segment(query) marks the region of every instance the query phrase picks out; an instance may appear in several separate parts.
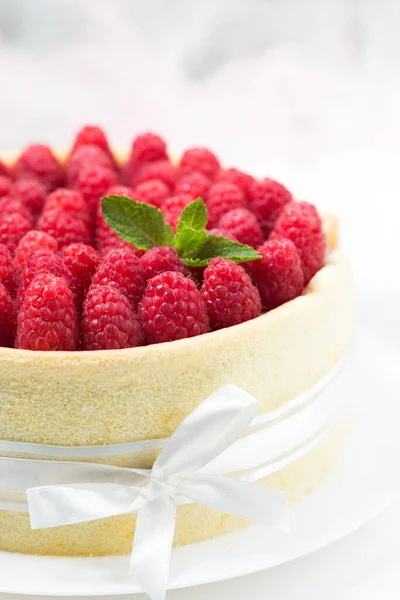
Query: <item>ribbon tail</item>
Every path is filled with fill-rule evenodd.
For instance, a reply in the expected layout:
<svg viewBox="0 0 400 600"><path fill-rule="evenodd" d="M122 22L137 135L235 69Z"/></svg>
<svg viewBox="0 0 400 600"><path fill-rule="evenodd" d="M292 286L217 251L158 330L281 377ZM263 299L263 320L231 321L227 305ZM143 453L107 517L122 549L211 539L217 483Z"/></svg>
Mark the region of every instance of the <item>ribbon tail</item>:
<svg viewBox="0 0 400 600"><path fill-rule="evenodd" d="M278 490L232 478L216 475L194 475L176 485L176 491L198 503L221 512L244 518L251 521L258 522L285 531L290 531L289 508L285 493Z"/></svg>
<svg viewBox="0 0 400 600"><path fill-rule="evenodd" d="M165 600L168 579L170 558L174 533L176 506L174 497L167 495L157 498L144 504L138 512L137 517L134 541L130 569L146 594L153 600Z"/></svg>

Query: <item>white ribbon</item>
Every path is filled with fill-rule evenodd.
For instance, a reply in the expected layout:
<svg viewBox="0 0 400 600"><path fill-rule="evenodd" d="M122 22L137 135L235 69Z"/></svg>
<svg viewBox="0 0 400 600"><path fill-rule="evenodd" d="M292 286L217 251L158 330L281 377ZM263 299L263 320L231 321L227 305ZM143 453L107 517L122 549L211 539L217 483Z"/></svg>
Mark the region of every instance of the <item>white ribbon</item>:
<svg viewBox="0 0 400 600"><path fill-rule="evenodd" d="M182 422L158 456L151 470L131 469L131 485L99 482L35 487L26 490L32 529L38 529L90 521L121 514L137 513L136 527L131 564L131 569L142 588L154 600L163 600L166 592L169 562L175 525L176 495L181 495L207 507L285 530L289 528L288 506L284 493L227 476L206 473L206 465L222 453L239 438L257 413L259 406L258 401L237 386L229 385L218 390L204 401Z"/></svg>

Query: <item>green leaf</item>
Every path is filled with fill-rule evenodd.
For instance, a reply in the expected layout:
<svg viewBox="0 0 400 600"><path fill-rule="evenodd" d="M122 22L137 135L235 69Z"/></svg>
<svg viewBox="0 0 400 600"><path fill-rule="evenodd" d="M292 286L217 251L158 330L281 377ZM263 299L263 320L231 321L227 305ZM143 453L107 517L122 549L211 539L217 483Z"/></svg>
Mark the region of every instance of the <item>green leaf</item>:
<svg viewBox="0 0 400 600"><path fill-rule="evenodd" d="M174 243L174 245L181 257L184 257L201 246L206 238L207 233L205 228L207 223L208 217L206 206L200 197L186 206L182 212L178 223Z"/></svg>
<svg viewBox="0 0 400 600"><path fill-rule="evenodd" d="M207 209L205 204L203 200L199 197L188 204L183 210L180 217L177 227L177 235L181 229L190 228L196 230L201 230L206 228L208 218Z"/></svg>
<svg viewBox="0 0 400 600"><path fill-rule="evenodd" d="M253 247L235 242L227 238L211 235L207 235L202 245L188 256L183 258L188 267L196 267L207 266L212 259L219 256L233 261L238 263L245 262L257 259L261 257L260 255Z"/></svg>
<svg viewBox="0 0 400 600"><path fill-rule="evenodd" d="M109 226L123 239L131 243L138 249L145 250L155 246L173 246L174 234L171 228L165 221L162 212L153 206L145 203L136 202L123 196L109 196L102 199L102 215Z"/></svg>

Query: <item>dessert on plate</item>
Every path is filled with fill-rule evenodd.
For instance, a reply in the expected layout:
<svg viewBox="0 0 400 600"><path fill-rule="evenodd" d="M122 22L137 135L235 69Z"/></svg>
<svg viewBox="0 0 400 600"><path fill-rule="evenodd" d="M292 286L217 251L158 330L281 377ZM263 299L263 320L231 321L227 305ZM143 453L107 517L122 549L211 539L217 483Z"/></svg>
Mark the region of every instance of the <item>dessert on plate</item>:
<svg viewBox="0 0 400 600"><path fill-rule="evenodd" d="M259 399L262 414L279 409L323 380L343 359L352 337L353 293L350 264L338 246L338 226L336 216L319 212L311 203L299 201L281 184L269 178L258 179L237 169L223 167L214 153L204 148L188 148L177 161L170 158L164 140L155 134L137 135L127 156L113 151L100 127L84 126L67 152L57 152L38 143L0 162L0 441L37 444L37 451L0 452L0 457L43 458L41 447L97 447L168 438L199 403L219 387L234 383ZM4 508L6 502L22 505L25 492L2 490L0 480L0 550L37 554L76 556L130 553L136 515L122 515L85 523L32 531L27 511ZM335 463L343 445L343 427L339 422L327 430L310 451L259 482L284 491L292 503L314 489ZM175 544L196 542L237 529L246 523L241 519L193 503L177 506ZM150 468L158 451L154 449L92 457L61 458L47 449L46 460L94 461L125 467Z"/></svg>

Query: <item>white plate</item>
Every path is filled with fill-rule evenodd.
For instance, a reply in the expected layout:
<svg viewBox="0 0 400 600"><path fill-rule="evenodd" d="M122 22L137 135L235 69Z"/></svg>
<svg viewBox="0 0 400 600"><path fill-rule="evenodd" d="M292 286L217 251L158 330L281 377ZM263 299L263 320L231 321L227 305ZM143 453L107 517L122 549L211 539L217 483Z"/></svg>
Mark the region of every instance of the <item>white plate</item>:
<svg viewBox="0 0 400 600"><path fill-rule="evenodd" d="M400 377L394 342L398 343L398 336L394 334L395 322L389 319L390 326L387 330L374 314L377 305L382 308L382 296L377 304L365 295L360 307L361 325L357 333L351 376L355 394L359 400L354 430L351 431L351 443L339 468L311 495L305 498L292 508L292 535L287 535L256 526L213 540L172 550L169 590L223 580L255 572L284 563L324 547L352 532L382 511L398 490L398 481L392 477L397 471L395 464L400 452L400 447L394 419L390 420L390 409L400 390ZM34 595L70 596L79 595L113 595L135 593L142 591L128 575L128 557L80 558L41 557L7 553L0 553L0 592ZM392 310L390 301L387 301L388 312ZM397 310L399 304L395 302L392 308Z"/></svg>

